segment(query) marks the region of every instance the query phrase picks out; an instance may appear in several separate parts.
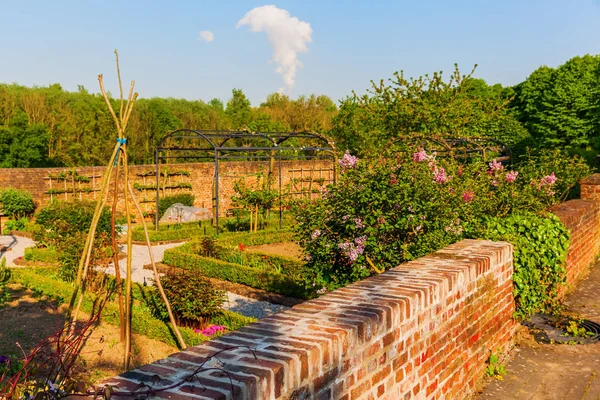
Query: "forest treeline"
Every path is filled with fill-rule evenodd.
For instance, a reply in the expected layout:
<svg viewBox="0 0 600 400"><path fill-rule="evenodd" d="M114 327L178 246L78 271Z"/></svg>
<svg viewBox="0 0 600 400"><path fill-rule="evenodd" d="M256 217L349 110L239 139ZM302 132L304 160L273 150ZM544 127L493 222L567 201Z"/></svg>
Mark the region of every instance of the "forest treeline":
<svg viewBox="0 0 600 400"><path fill-rule="evenodd" d="M254 107L241 90L233 89L231 98L225 103L218 99L209 101L162 98L139 99L135 107L128 127L129 153L132 162L138 164L153 163L153 149L160 139L170 131L180 128L207 129L246 129L265 132L284 131L313 131L330 135L341 151L347 149L358 155L376 152L392 140L404 140L416 134L456 137L489 136L506 143L516 149L533 148L559 148L593 159L600 149L600 55L577 56L555 68L543 66L532 72L526 80L514 86L489 85L483 80L455 69L449 76L437 73L413 79L396 72L391 79L374 82L366 95L351 94L337 104L326 96L302 96L294 100L285 95L275 93L268 96L264 103ZM0 167L29 167L103 165L109 157L115 136L113 123L101 96L90 93L81 86L77 92L64 91L59 84L31 88L13 84L0 84Z"/></svg>

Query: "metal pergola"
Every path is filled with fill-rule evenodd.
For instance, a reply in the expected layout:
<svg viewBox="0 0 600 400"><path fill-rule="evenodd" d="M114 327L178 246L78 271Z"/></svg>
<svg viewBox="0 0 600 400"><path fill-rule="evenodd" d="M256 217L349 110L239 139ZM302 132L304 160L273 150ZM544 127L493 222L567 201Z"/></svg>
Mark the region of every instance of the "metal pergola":
<svg viewBox="0 0 600 400"><path fill-rule="evenodd" d="M173 159L210 160L214 162L214 199L213 218L217 234L219 229L219 171L221 162L229 160L240 160L252 161L269 160L269 174L273 173L272 169L276 159L278 164L279 198L279 226L282 227L282 160L301 160L322 159L331 160L334 180L335 182L335 147L333 142L322 135L310 132L279 132L269 133L242 131L228 131L179 129L168 134L162 139L155 150L156 180L156 227L158 231L158 207L160 191L159 185L161 161Z"/></svg>

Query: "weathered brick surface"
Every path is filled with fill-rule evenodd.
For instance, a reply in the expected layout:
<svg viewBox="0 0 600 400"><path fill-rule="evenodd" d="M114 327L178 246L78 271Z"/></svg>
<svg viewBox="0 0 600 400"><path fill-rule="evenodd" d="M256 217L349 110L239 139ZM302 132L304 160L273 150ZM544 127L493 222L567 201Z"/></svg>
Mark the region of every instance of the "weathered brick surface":
<svg viewBox="0 0 600 400"><path fill-rule="evenodd" d="M90 177L90 183L81 183L69 181L61 181L47 178L70 170L66 168L0 168L0 189L11 187L27 190L32 193L36 202L41 206L53 199L65 200L80 199L96 199L101 183L105 167L82 167L75 169L79 175ZM166 195L190 192L196 196L195 205L199 207L212 208L213 199L214 163L184 163L165 166L171 171L182 170L189 172L191 176L172 176L168 178L167 185L174 185L178 183L188 183L192 185L192 190L184 189L166 189ZM296 182L291 191L300 191L302 184L305 190L309 189L312 174L312 189L319 189L315 180L323 179L325 184L333 182L332 161L315 160L313 161L282 161L282 187L286 187L292 179ZM252 181L251 175L261 171L266 174L268 170L268 161L263 162L224 162L220 164L219 190L220 212L224 213L231 204L230 198L234 192L233 187L235 180L247 177ZM138 165L129 167L132 184L155 185L155 176L144 177L136 175L155 171L155 165ZM154 210L155 190L133 191L145 210ZM50 189L69 190L75 189L76 193L46 194ZM278 173L277 164L274 172L275 184L278 188ZM89 193L78 190L89 188ZM160 185L164 183L162 177Z"/></svg>
<svg viewBox="0 0 600 400"><path fill-rule="evenodd" d="M221 356L222 364L211 358L205 367L222 367L231 373L233 388L226 375L214 370L199 373L199 379L187 380L183 385L161 393L160 398L262 399L461 399L473 392L476 382L484 375L485 363L491 350L508 351L515 326L512 316L515 307L512 295L512 248L510 244L485 241L465 240L426 257L399 266L387 272L306 302L274 317L267 318L237 331L152 364L160 369L146 367L110 380L111 385L127 387L135 386L140 380L151 382L154 372L165 371L160 376L167 383L185 379L214 352L239 344L247 345L255 350L256 360L248 349L239 348Z"/></svg>
<svg viewBox="0 0 600 400"><path fill-rule="evenodd" d="M553 207L552 212L559 217L571 233L571 240L567 260L567 289L571 288L588 273L590 265L595 261L596 257L600 252L600 174L595 174L581 180L581 199L571 200Z"/></svg>

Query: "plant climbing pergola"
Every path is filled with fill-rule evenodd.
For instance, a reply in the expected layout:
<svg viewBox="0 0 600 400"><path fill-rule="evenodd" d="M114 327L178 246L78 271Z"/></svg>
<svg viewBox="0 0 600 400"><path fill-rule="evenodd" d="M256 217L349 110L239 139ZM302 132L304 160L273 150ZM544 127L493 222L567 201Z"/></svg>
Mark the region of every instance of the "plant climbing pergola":
<svg viewBox="0 0 600 400"><path fill-rule="evenodd" d="M310 132L279 132L269 133L242 131L226 131L181 129L169 133L160 142L155 150L156 180L156 229L158 229L158 207L160 190L159 186L160 168L161 161L173 159L178 160L182 159L212 161L214 165L213 188L213 214L214 224L218 233L219 221L219 180L221 163L229 161L269 161L268 177L270 184L273 180L276 168L278 172L280 229L282 225L282 160L331 160L334 180L336 160L334 143L324 136Z"/></svg>

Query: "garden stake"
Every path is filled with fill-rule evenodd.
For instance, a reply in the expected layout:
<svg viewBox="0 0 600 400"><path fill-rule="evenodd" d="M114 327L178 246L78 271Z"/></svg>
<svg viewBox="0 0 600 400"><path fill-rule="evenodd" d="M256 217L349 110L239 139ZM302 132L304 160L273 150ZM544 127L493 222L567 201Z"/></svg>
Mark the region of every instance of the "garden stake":
<svg viewBox="0 0 600 400"><path fill-rule="evenodd" d="M134 91L135 82L131 81L129 95L126 103L124 102L118 55L115 49L116 63L120 94L119 118L114 111L104 87L102 74L98 75L98 79L101 92L113 119L118 133L117 143L105 171L99 196L90 228L79 264L76 282L76 287L69 306L69 318L71 318L73 306L77 302L70 329L74 329L85 292L87 280L87 274L91 257L96 229L103 209L107 203L109 191L109 185L113 170L115 170L115 180L113 198L112 235L115 269L115 273L118 282L120 315L121 321L121 339L125 341L124 362L124 369L129 370L131 358L131 321L132 301L131 297L132 281L132 227L130 197L139 213L143 224L146 240L154 271L156 283L167 308L170 320L174 331L182 348L186 346L176 324L170 305L162 287L154 261L149 237L142 212L132 190L129 175L127 147L127 140L124 135L133 108L138 96ZM123 192L127 224L127 260L125 286L124 317L119 265L117 255L118 251L115 235L115 222L114 218L117 203L120 171L119 162L123 167Z"/></svg>

